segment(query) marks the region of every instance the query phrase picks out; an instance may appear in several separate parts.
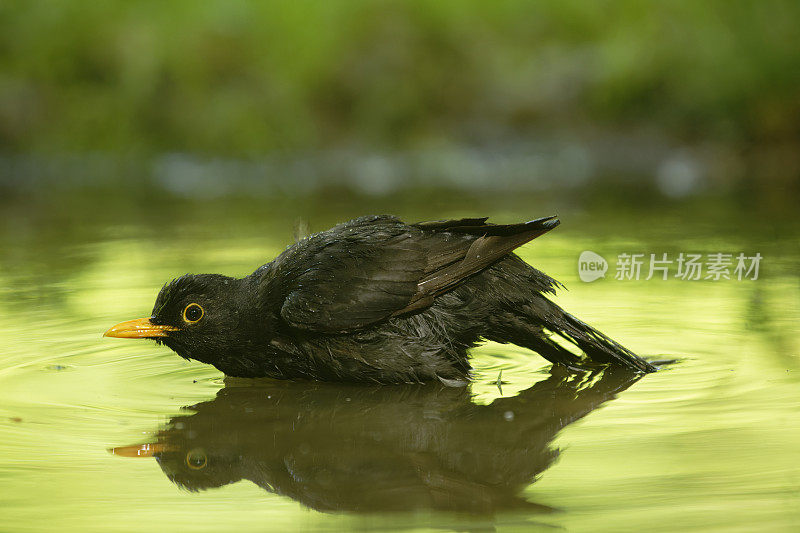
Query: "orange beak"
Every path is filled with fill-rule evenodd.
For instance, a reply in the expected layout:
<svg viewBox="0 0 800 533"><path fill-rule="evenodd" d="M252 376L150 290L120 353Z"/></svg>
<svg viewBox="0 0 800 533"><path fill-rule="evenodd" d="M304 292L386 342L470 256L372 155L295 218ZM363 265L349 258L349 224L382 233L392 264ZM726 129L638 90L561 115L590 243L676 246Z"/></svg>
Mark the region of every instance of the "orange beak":
<svg viewBox="0 0 800 533"><path fill-rule="evenodd" d="M149 318L141 318L120 323L114 326L105 332L104 336L110 337L127 338L150 338L167 336L169 332L177 330L177 328L170 326L153 324Z"/></svg>
<svg viewBox="0 0 800 533"><path fill-rule="evenodd" d="M111 448L107 451L115 455L125 457L152 457L157 454L169 451L169 447L161 443L150 443L148 444L135 445Z"/></svg>

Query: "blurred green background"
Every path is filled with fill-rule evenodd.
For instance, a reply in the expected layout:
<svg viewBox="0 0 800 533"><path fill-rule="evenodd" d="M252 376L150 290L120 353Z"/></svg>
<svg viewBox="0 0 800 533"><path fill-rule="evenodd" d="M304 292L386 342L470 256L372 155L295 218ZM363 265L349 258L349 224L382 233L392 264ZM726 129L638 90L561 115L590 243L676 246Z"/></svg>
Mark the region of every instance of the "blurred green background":
<svg viewBox="0 0 800 533"><path fill-rule="evenodd" d="M629 197L680 198L709 194L737 199L739 205L792 209L800 193L800 46L796 45L800 3L793 1L662 1L560 1L476 1L108 2L7 1L0 4L0 194L42 194L51 188L129 188L143 181L170 195L204 197L306 193L335 188L376 196L429 187L479 192L591 192L630 207Z"/></svg>

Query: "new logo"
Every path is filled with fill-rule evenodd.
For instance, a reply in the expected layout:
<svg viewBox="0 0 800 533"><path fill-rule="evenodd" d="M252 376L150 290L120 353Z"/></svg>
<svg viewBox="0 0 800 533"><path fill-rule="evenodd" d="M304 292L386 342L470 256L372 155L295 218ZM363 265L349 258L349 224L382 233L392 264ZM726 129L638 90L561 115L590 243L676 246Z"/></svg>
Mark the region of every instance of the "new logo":
<svg viewBox="0 0 800 533"><path fill-rule="evenodd" d="M602 277L604 277L608 269L608 262L601 256L594 252L586 250L580 254L578 262L578 271L580 279L584 282L592 282Z"/></svg>

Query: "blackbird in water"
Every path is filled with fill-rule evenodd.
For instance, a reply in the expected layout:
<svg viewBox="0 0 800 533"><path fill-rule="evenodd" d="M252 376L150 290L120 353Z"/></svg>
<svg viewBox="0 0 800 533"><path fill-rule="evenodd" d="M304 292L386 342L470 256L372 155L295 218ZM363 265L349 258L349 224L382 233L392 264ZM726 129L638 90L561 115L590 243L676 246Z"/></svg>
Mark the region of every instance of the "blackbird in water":
<svg viewBox="0 0 800 533"><path fill-rule="evenodd" d="M105 336L154 339L184 357L213 365L228 376L403 383L439 380L456 386L470 379L469 350L482 339L515 344L535 351L549 361L574 368L619 364L643 373L657 370L654 366L553 303L546 295L553 294L560 283L522 260L511 251L559 225L557 217L546 217L518 224L498 225L476 218L407 224L390 215L360 217L303 239L249 275L239 279L216 274L185 275L165 285L158 295L150 317L116 324Z"/></svg>

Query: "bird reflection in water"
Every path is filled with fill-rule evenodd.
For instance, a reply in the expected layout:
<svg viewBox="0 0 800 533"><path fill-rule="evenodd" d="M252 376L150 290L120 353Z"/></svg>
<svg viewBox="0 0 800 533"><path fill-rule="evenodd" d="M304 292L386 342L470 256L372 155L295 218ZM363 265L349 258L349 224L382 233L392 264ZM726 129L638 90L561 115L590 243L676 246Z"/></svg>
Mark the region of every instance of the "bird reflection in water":
<svg viewBox="0 0 800 533"><path fill-rule="evenodd" d="M267 491L284 495L316 510L362 512L431 509L487 513L518 508L546 511L551 508L526 501L519 493L555 462L560 452L550 445L561 429L591 412L637 381L642 375L620 367L584 374L568 373L555 364L548 377L513 397L497 399L488 405L474 404L469 387L453 388L438 384L381 386L304 382L229 379L214 399L187 408L193 413L174 417L160 430L154 443L116 448L110 451L121 456L154 456L166 476L176 485L194 492L214 488L247 479Z"/></svg>

